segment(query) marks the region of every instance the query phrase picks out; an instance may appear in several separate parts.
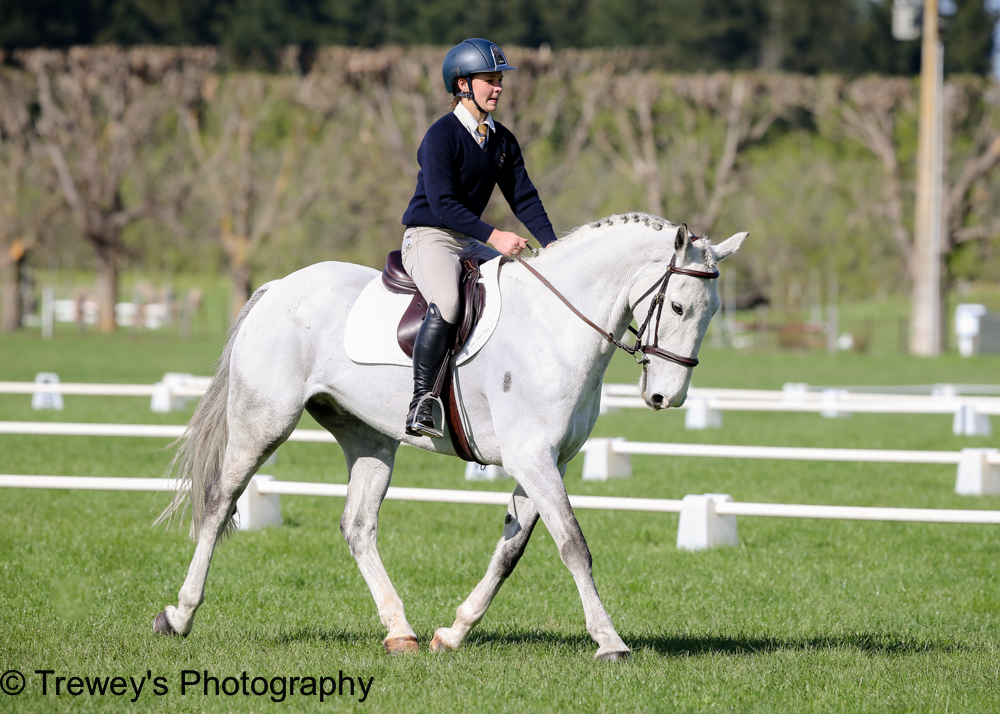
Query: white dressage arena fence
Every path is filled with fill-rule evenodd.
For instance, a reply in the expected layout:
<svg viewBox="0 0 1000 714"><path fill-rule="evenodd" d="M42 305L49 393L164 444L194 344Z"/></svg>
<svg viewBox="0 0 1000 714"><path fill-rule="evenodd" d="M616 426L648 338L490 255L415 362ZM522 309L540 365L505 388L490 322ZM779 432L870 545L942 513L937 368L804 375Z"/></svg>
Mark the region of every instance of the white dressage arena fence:
<svg viewBox="0 0 1000 714"><path fill-rule="evenodd" d="M151 397L150 407L152 412L167 412L185 409L190 399L200 398L206 391L212 378L196 376L185 373L166 373L160 382L153 384L66 383L61 383L58 374L45 372L37 374L34 382L22 382L0 381L0 394L32 394L32 408L63 410L63 395L84 396L114 396Z"/></svg>
<svg viewBox="0 0 1000 714"><path fill-rule="evenodd" d="M819 461L930 464L957 464L956 493L962 495L1000 495L1000 450L993 448L968 448L955 451L890 450L722 445L646 442L630 442L622 438L591 438L584 446L583 480L601 481L610 478L630 477L632 472L630 455L641 455Z"/></svg>
<svg viewBox="0 0 1000 714"><path fill-rule="evenodd" d="M854 413L906 414L953 414L953 434L975 436L992 436L991 416L1000 414L1000 397L986 395L997 394L998 385L961 385L941 384L924 387L832 388L814 388L802 383L786 383L782 390L721 389L691 388L685 406L685 425L689 429L721 428L723 411L815 412L827 418L847 417ZM36 409L63 409L63 395L109 396L149 396L153 412L169 412L186 408L189 400L203 396L212 378L183 373L167 373L155 385L60 383L58 375L53 373L38 373L35 382L0 382L0 393L33 395L32 405ZM635 384L605 384L602 389L602 413L625 408L647 409ZM905 390L925 390L925 394Z"/></svg>
<svg viewBox="0 0 1000 714"><path fill-rule="evenodd" d="M845 416L853 412L886 413L955 413L955 434L990 434L989 415L1000 414L1000 399L960 396L960 389L943 384L931 395L880 392L870 393L838 389L810 391L808 385L788 383L782 391L760 390L692 389L686 404L688 428L720 427L724 410L818 412L827 417ZM968 495L1000 494L1000 449L964 449L958 452L777 447L627 442L623 439L593 438L584 447L583 479L592 480L631 476L631 454L669 456L940 464L957 464L956 493ZM917 509L736 503L726 494L687 495L683 500L569 496L574 508L680 513L677 546L691 550L738 543L736 515L957 523L1000 523L1000 511ZM39 373L34 383L0 382L0 393L31 394L35 408L62 409L62 395L119 396L150 396L152 411L165 412L185 408L187 399L201 397L212 378L170 372L156 385L92 384L60 384L56 373ZM247 530L281 524L279 495L346 496L347 485L285 482L257 474L239 500L240 528ZM31 422L0 422L0 434L20 434L176 438L183 436L186 426ZM180 487L176 480L29 476L0 476L0 487L157 491L172 491ZM493 505L507 505L508 493L390 487L387 498L395 500ZM604 385L601 409L646 408L634 385ZM492 480L506 476L501 467L467 464L467 480ZM288 441L335 443L333 436L324 430L295 429ZM979 394L991 393L987 387L966 384Z"/></svg>
<svg viewBox="0 0 1000 714"><path fill-rule="evenodd" d="M630 442L622 438L591 438L584 446L583 479L596 481L619 477L630 477L632 472L630 456L634 454L667 456L887 463L945 464L957 466L956 493L963 495L1000 495L1000 450L993 448L968 448L956 451L885 450L692 444L649 442ZM180 438L187 427L180 425L146 425L42 422L0 422L0 434ZM337 443L328 431L315 429L294 429L288 440L294 442ZM470 462L466 468L466 480L493 480L507 476L499 466L481 467Z"/></svg>
<svg viewBox="0 0 1000 714"><path fill-rule="evenodd" d="M1000 511L949 509L922 509L750 503L735 502L726 494L686 495L683 500L585 496L569 495L573 509L612 510L680 514L677 541L678 549L695 550L738 544L736 516L753 516L822 519L967 524L1000 524ZM284 482L267 475L255 475L236 504L240 530L254 530L265 527L282 525L279 495L293 495L346 497L348 485L301 482ZM175 479L0 475L0 487L60 489L171 492L184 486ZM389 487L385 499L405 501L506 506L511 496L503 492Z"/></svg>
<svg viewBox="0 0 1000 714"><path fill-rule="evenodd" d="M922 394L892 392L888 387L878 392L856 391L860 388L822 388L814 390L804 383L788 383L780 390L690 388L684 407L686 428L694 430L722 427L724 411L791 412L812 412L828 418L848 417L853 413L903 414L953 414L953 434L975 436L992 436L990 416L1000 414L1000 398L981 395L984 391L989 394L993 385L935 385ZM607 412L625 408L647 409L636 385L606 384L602 390L601 410ZM967 389L974 394L962 394Z"/></svg>

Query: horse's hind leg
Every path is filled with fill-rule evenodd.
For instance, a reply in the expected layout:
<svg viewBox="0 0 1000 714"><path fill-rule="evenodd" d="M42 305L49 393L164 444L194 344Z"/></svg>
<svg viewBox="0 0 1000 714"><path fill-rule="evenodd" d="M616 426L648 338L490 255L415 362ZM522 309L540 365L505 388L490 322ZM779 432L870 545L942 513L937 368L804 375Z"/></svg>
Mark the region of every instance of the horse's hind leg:
<svg viewBox="0 0 1000 714"><path fill-rule="evenodd" d="M457 609L455 623L449 628L439 628L435 633L430 646L431 651L455 650L459 647L473 627L480 622L495 596L514 569L524 551L533 529L539 517L538 511L521 487L517 486L512 495L505 518L503 534L497 546L485 576L468 597Z"/></svg>
<svg viewBox="0 0 1000 714"><path fill-rule="evenodd" d="M187 575L178 595L178 606L168 606L154 619L154 633L187 635L192 628L195 614L204 599L205 585L215 548L234 514L237 500L261 465L289 435L298 419L296 414L292 419L280 419L280 424L272 423L268 429L249 429L230 419L230 431L222 467L217 477L206 485L204 496L204 509L197 533L196 548Z"/></svg>
<svg viewBox="0 0 1000 714"><path fill-rule="evenodd" d="M348 493L341 521L341 530L376 603L380 620L387 629L384 645L389 653L414 652L418 650L418 640L406 617L403 604L389 578L377 550L377 532L379 508L389 486L398 442L358 422L348 427L342 424L330 427L344 451L349 471ZM321 423L326 421L311 409Z"/></svg>

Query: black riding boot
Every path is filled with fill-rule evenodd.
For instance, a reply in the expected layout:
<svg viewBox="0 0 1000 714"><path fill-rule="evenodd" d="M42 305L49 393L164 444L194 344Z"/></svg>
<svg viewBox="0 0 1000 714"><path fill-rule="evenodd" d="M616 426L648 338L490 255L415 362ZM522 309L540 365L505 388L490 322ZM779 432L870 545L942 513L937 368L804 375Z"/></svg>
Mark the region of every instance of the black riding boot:
<svg viewBox="0 0 1000 714"><path fill-rule="evenodd" d="M406 422L406 434L439 438L443 437L443 431L436 429L433 416L433 400L423 398L432 392L449 346L453 325L443 319L437 306L431 303L417 335L413 351L414 392Z"/></svg>

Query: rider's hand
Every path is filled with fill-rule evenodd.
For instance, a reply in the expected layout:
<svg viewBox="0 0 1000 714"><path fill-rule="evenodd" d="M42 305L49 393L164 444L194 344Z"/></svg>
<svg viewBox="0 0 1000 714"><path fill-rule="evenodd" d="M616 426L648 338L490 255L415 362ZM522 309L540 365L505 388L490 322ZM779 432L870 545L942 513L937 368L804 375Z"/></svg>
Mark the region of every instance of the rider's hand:
<svg viewBox="0 0 1000 714"><path fill-rule="evenodd" d="M512 232L502 231L494 229L487 242L492 247L504 255L509 256L515 256L519 254L528 247L527 241L516 234Z"/></svg>

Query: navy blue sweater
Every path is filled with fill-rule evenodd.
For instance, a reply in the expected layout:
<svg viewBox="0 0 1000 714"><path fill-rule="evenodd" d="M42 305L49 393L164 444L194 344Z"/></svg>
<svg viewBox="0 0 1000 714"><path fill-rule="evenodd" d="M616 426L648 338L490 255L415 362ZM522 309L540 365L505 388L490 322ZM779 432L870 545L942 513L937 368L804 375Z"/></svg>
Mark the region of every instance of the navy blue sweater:
<svg viewBox="0 0 1000 714"><path fill-rule="evenodd" d="M511 132L497 122L484 151L452 112L437 121L428 129L418 150L417 157L420 167L415 192L402 219L403 225L446 228L486 242L495 228L480 220L495 187L499 186L513 212L543 246L557 239L536 189L528 177L519 145Z"/></svg>

